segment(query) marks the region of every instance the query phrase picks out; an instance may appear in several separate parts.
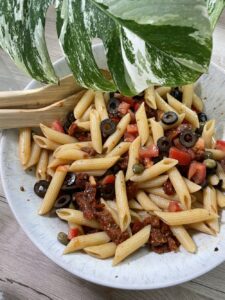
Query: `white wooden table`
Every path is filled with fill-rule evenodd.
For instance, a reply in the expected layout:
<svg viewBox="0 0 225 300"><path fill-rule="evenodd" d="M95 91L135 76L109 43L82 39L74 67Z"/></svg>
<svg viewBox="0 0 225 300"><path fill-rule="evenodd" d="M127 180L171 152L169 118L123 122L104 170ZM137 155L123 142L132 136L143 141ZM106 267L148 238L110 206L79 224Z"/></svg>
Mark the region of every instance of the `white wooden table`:
<svg viewBox="0 0 225 300"><path fill-rule="evenodd" d="M127 300L132 298L133 300L146 299L166 299L170 300L179 299L201 299L225 299L225 263L215 269L207 274L189 282L178 286L159 290L149 291L126 291L98 286L84 281L73 276L59 267L42 254L31 242L19 226L8 206L2 187L0 186L0 299L13 300L46 300L68 300L72 299L81 300L122 299ZM19 71L6 55L0 49L0 90L22 89L28 83L30 79ZM224 12L214 33L214 44L213 61L225 68L225 14ZM47 27L47 40L51 55L53 61L62 56L56 37L54 21L54 12L50 8Z"/></svg>

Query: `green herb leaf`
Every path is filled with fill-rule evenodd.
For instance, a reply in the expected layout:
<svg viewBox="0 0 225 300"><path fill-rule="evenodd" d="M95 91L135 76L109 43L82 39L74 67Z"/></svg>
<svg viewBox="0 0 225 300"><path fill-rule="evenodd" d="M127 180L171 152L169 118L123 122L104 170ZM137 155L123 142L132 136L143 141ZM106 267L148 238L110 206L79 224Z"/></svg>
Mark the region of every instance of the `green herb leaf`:
<svg viewBox="0 0 225 300"><path fill-rule="evenodd" d="M207 5L208 9L208 12L211 24L213 29L214 29L217 22L222 12L225 7L225 0L206 0Z"/></svg>

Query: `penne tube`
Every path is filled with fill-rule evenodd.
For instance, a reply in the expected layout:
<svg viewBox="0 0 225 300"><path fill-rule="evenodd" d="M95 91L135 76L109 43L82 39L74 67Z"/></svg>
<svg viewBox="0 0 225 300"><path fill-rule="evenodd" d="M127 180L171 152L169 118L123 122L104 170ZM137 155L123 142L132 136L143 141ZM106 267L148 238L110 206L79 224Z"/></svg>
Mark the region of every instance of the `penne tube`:
<svg viewBox="0 0 225 300"><path fill-rule="evenodd" d="M177 168L175 166L168 171L169 178L178 196L181 203L183 204L184 208L189 209L191 208L191 197L188 189L186 184Z"/></svg>
<svg viewBox="0 0 225 300"><path fill-rule="evenodd" d="M47 176L48 159L48 151L44 149L42 149L41 152L40 157L38 163L36 167L36 178L39 180L46 180Z"/></svg>
<svg viewBox="0 0 225 300"><path fill-rule="evenodd" d="M155 97L155 93L154 86L152 85L146 89L144 94L144 98L146 103L149 107L153 109L157 109Z"/></svg>
<svg viewBox="0 0 225 300"><path fill-rule="evenodd" d="M203 222L199 222L199 223L188 224L188 226L187 224L188 228L194 229L194 230L198 231L211 235L215 235L215 232L210 228Z"/></svg>
<svg viewBox="0 0 225 300"><path fill-rule="evenodd" d="M194 193L202 189L203 188L199 185L195 183L184 177L183 178L183 179L189 191L189 193Z"/></svg>
<svg viewBox="0 0 225 300"><path fill-rule="evenodd" d="M153 138L152 135L149 135L148 139L146 143L146 147L151 146L154 144Z"/></svg>
<svg viewBox="0 0 225 300"><path fill-rule="evenodd" d="M117 208L119 217L120 227L121 231L123 232L127 229L130 224L131 220L131 218L129 210L128 201L127 197L125 180L124 176L123 171L119 171L116 175L115 184L115 191Z"/></svg>
<svg viewBox="0 0 225 300"><path fill-rule="evenodd" d="M114 259L113 260L113 266L117 265L119 263L131 254L146 244L149 239L151 228L151 226L149 225L147 226L146 226L138 232L117 246Z"/></svg>
<svg viewBox="0 0 225 300"><path fill-rule="evenodd" d="M136 198L139 203L144 209L144 210L149 211L160 211L161 209L147 196L145 192L141 191L138 191L136 195Z"/></svg>
<svg viewBox="0 0 225 300"><path fill-rule="evenodd" d="M73 163L70 167L70 171L75 172L94 171L99 170L103 170L111 168L119 159L121 157L117 156L113 156L115 157L94 158L90 159L78 160Z"/></svg>
<svg viewBox="0 0 225 300"><path fill-rule="evenodd" d="M187 231L183 226L171 226L170 228L173 234L184 248L186 250L191 253L195 253L197 250L196 244L195 243Z"/></svg>
<svg viewBox="0 0 225 300"><path fill-rule="evenodd" d="M157 206L158 207L164 210L168 210L169 204L170 204L170 200L164 198L160 196L152 194L149 194L149 197Z"/></svg>
<svg viewBox="0 0 225 300"><path fill-rule="evenodd" d="M100 227L99 223L95 220L89 220L84 217L83 212L82 212L78 210L67 208L64 208L56 210L56 212L59 218L68 222L74 223L83 226L85 226L97 229L100 229Z"/></svg>
<svg viewBox="0 0 225 300"><path fill-rule="evenodd" d="M185 119L192 124L194 128L199 128L199 122L198 118L197 113L192 110L186 106L182 103L180 102L169 94L167 94L167 97L169 105L173 107L179 114L185 113Z"/></svg>
<svg viewBox="0 0 225 300"><path fill-rule="evenodd" d="M104 175L106 173L107 169L102 169L104 170L95 170L97 171L89 170L88 170L84 172L90 176L93 176L100 177Z"/></svg>
<svg viewBox="0 0 225 300"><path fill-rule="evenodd" d="M176 110L171 106L156 92L156 104L158 109L164 112L171 111L176 112Z"/></svg>
<svg viewBox="0 0 225 300"><path fill-rule="evenodd" d="M131 144L130 142L122 142L120 143L110 152L106 154L106 157L121 156L128 151Z"/></svg>
<svg viewBox="0 0 225 300"><path fill-rule="evenodd" d="M111 207L111 208L117 212L118 211L116 201L108 200L107 203L107 205Z"/></svg>
<svg viewBox="0 0 225 300"><path fill-rule="evenodd" d="M149 135L149 128L148 121L145 109L145 103L143 102L138 109L135 115L136 120L138 129L138 132L141 139L141 145L143 146L147 142Z"/></svg>
<svg viewBox="0 0 225 300"><path fill-rule="evenodd" d="M139 151L141 144L141 139L139 135L131 144L129 148L129 156L127 169L126 173L126 177L125 178L127 182L134 174L133 170L133 166L138 163L139 159Z"/></svg>
<svg viewBox="0 0 225 300"><path fill-rule="evenodd" d="M54 205L63 183L65 178L68 171L68 166L61 166L57 167L56 171L51 181L47 191L45 195L40 208L38 212L40 216L41 215L44 215L48 213L52 209Z"/></svg>
<svg viewBox="0 0 225 300"><path fill-rule="evenodd" d="M129 201L128 204L130 209L139 210L143 210L143 207L135 200L133 199Z"/></svg>
<svg viewBox="0 0 225 300"><path fill-rule="evenodd" d="M52 157L54 158L48 163L48 168L54 169L55 168L61 165L67 165L72 163L72 161L71 160L56 158Z"/></svg>
<svg viewBox="0 0 225 300"><path fill-rule="evenodd" d="M140 221L141 223L142 220L139 214L136 212L130 209L131 223L134 223L136 221Z"/></svg>
<svg viewBox="0 0 225 300"><path fill-rule="evenodd" d="M114 220L117 225L119 226L120 223L118 214L117 207L116 208L112 208L108 202L109 201L105 201L102 197L100 200L102 205L103 203L105 207L108 212L110 213ZM115 204L116 206L116 203Z"/></svg>
<svg viewBox="0 0 225 300"><path fill-rule="evenodd" d="M136 182L143 182L154 178L166 172L177 164L178 162L177 160L168 158L164 158L164 159L150 167L150 168L145 169L143 173L139 175L136 175L132 176L130 180Z"/></svg>
<svg viewBox="0 0 225 300"><path fill-rule="evenodd" d="M64 150L58 151L55 155L56 160L57 159L73 161L76 160L84 159L89 157L87 153L83 151L76 149L68 149Z"/></svg>
<svg viewBox="0 0 225 300"><path fill-rule="evenodd" d="M187 84L189 85L184 85L182 88L183 93L182 98L182 103L185 105L189 108L193 107L192 106L193 94L193 84Z"/></svg>
<svg viewBox="0 0 225 300"><path fill-rule="evenodd" d="M75 119L80 119L85 112L89 107L93 101L94 99L95 94L93 90L89 89L91 90L87 90L83 96L81 98L77 104L74 109L74 115Z"/></svg>
<svg viewBox="0 0 225 300"><path fill-rule="evenodd" d="M175 201L179 201L179 198L177 194L171 195L167 195L164 190L163 187L158 187L154 188L146 189L146 192L159 196L172 201L174 200Z"/></svg>
<svg viewBox="0 0 225 300"><path fill-rule="evenodd" d="M163 129L166 130L167 130L178 127L184 120L185 118L185 113L184 113L180 114L181 115L177 114L178 118L178 119L174 124L168 125L165 124L161 121L160 123Z"/></svg>
<svg viewBox="0 0 225 300"><path fill-rule="evenodd" d="M115 255L116 247L117 247L115 243L111 242L108 243L100 245L87 247L83 249L87 254L100 259L105 259L111 257Z"/></svg>
<svg viewBox="0 0 225 300"><path fill-rule="evenodd" d="M188 224L195 223L212 220L218 218L218 215L214 213L210 213L208 210L201 208L194 208L196 209L187 210L176 212L167 212L155 211L154 213L164 222L168 225L173 226L184 225Z"/></svg>
<svg viewBox="0 0 225 300"><path fill-rule="evenodd" d="M154 144L157 144L158 139L164 136L164 131L162 126L160 122L156 122L153 117L150 119L151 129L153 137Z"/></svg>
<svg viewBox="0 0 225 300"><path fill-rule="evenodd" d="M90 121L84 121L76 120L75 123L78 127L80 129L82 129L82 131L90 131Z"/></svg>
<svg viewBox="0 0 225 300"><path fill-rule="evenodd" d="M225 152L221 150L217 149L214 149L206 148L206 152L207 151L211 152L213 156L212 158L215 160L221 160L225 158Z"/></svg>
<svg viewBox="0 0 225 300"><path fill-rule="evenodd" d="M75 223L69 222L68 221L68 225L70 229L77 229L79 234L79 235L83 235L84 233L82 226Z"/></svg>
<svg viewBox="0 0 225 300"><path fill-rule="evenodd" d="M60 144L54 142L44 137L36 135L34 135L33 138L36 144L38 144L40 148L43 148L49 150L53 150L53 151L57 149L60 145Z"/></svg>
<svg viewBox="0 0 225 300"><path fill-rule="evenodd" d="M216 190L212 187L207 186L207 187L203 189L203 207L211 213L217 214L218 212L217 205ZM210 220L206 222L209 227L216 233L220 232L219 231L219 224L218 219L213 219L215 220Z"/></svg>
<svg viewBox="0 0 225 300"><path fill-rule="evenodd" d="M99 114L97 110L92 109L90 113L90 124L91 138L93 147L97 153L101 154L102 152L102 142L101 125L101 120Z"/></svg>
<svg viewBox="0 0 225 300"><path fill-rule="evenodd" d="M131 117L129 113L127 113L120 121L117 126L116 131L110 136L107 139L102 148L106 150L106 153L109 153L118 143L124 134L126 130L128 124L130 123Z"/></svg>
<svg viewBox="0 0 225 300"><path fill-rule="evenodd" d="M48 160L48 164L46 174L47 172L47 176L53 177L55 172L56 167L53 168L49 167L50 165L53 161L54 160L53 153L51 153L50 155L49 153Z"/></svg>
<svg viewBox="0 0 225 300"><path fill-rule="evenodd" d="M203 102L200 97L199 97L194 93L193 92L192 104L195 109L199 112L202 112L204 107Z"/></svg>
<svg viewBox="0 0 225 300"><path fill-rule="evenodd" d="M55 150L53 155L54 155L55 158L56 153L60 152L59 151L71 149L76 149L81 150L82 148L91 147L92 147L92 143L91 141L87 141L87 142L69 143L71 144L58 145L60 146Z"/></svg>
<svg viewBox="0 0 225 300"><path fill-rule="evenodd" d="M95 107L99 114L101 121L105 120L103 119L107 119L109 118L108 113L106 107L105 100L102 92L98 91L96 91L95 94L95 100L94 98Z"/></svg>
<svg viewBox="0 0 225 300"><path fill-rule="evenodd" d="M137 184L138 188L142 189L146 189L158 187L161 187L165 182L168 178L168 175L161 175L151 180L141 183L139 183Z"/></svg>
<svg viewBox="0 0 225 300"><path fill-rule="evenodd" d="M105 103L107 104L110 98L110 94L111 93L105 92L103 96L104 96Z"/></svg>
<svg viewBox="0 0 225 300"><path fill-rule="evenodd" d="M95 179L94 176L89 176L89 181L92 186L96 186L97 184Z"/></svg>
<svg viewBox="0 0 225 300"><path fill-rule="evenodd" d="M220 208L224 208L225 206L225 194L222 192L218 190L216 190L216 195L217 203Z"/></svg>
<svg viewBox="0 0 225 300"><path fill-rule="evenodd" d="M216 173L219 178L219 179L223 181L222 186L222 187L225 191L225 173L221 165L219 164L221 163L217 163L217 168Z"/></svg>
<svg viewBox="0 0 225 300"><path fill-rule="evenodd" d="M34 142L33 142L31 147L31 151L29 159L27 163L24 167L24 169L27 169L37 164L39 160L41 152L41 148Z"/></svg>
<svg viewBox="0 0 225 300"><path fill-rule="evenodd" d="M85 235L81 235L73 238L68 244L64 250L63 254L67 254L70 253L83 249L87 247L100 245L103 244L108 243L110 240L109 236L104 232L96 232L98 233L94 233Z"/></svg>
<svg viewBox="0 0 225 300"><path fill-rule="evenodd" d="M19 129L19 156L21 164L24 166L27 164L30 158L31 152L31 129L29 128L23 128Z"/></svg>
<svg viewBox="0 0 225 300"><path fill-rule="evenodd" d="M73 143L77 142L77 139L68 135L69 134L62 133L58 131L52 129L48 127L43 124L40 124L40 127L45 137L50 140L56 143L61 144L66 144Z"/></svg>
<svg viewBox="0 0 225 300"><path fill-rule="evenodd" d="M85 111L79 120L83 122L90 121L90 113L93 107L93 105L90 105L87 109L86 111L85 109Z"/></svg>
<svg viewBox="0 0 225 300"><path fill-rule="evenodd" d="M212 119L212 120L207 121L205 125L204 126L202 134L202 137L204 141L206 149L207 148L211 148L212 146L212 139L215 133L215 120Z"/></svg>
<svg viewBox="0 0 225 300"><path fill-rule="evenodd" d="M161 97L166 97L167 93L170 93L171 91L171 87L161 86L163 87L159 87L155 89L155 92Z"/></svg>

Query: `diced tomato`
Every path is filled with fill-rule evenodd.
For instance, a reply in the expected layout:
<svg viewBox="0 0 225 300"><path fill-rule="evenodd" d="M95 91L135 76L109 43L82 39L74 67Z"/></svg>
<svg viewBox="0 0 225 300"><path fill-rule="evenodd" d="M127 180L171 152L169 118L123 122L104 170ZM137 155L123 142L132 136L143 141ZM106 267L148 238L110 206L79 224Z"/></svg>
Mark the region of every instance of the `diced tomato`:
<svg viewBox="0 0 225 300"><path fill-rule="evenodd" d="M147 158L158 157L159 155L159 151L158 147L154 144L153 145L146 147L140 148L139 151L139 157L142 158Z"/></svg>
<svg viewBox="0 0 225 300"><path fill-rule="evenodd" d="M225 141L221 140L217 140L216 143L215 148L221 150L225 152Z"/></svg>
<svg viewBox="0 0 225 300"><path fill-rule="evenodd" d="M135 101L132 97L122 96L121 100L124 102L128 103L130 106L131 107L133 107L135 103Z"/></svg>
<svg viewBox="0 0 225 300"><path fill-rule="evenodd" d="M182 210L178 202L176 201L170 201L168 207L168 211L171 212L175 212L182 211Z"/></svg>
<svg viewBox="0 0 225 300"><path fill-rule="evenodd" d="M169 151L169 158L172 158L178 160L179 164L182 165L189 165L191 161L191 159L192 159L190 154L184 151L180 150L175 147L171 147Z"/></svg>
<svg viewBox="0 0 225 300"><path fill-rule="evenodd" d="M79 231L78 228L70 228L68 234L68 239L70 240L79 235Z"/></svg>
<svg viewBox="0 0 225 300"><path fill-rule="evenodd" d="M127 127L127 132L131 134L138 134L138 129L137 124L129 124Z"/></svg>
<svg viewBox="0 0 225 300"><path fill-rule="evenodd" d="M153 164L152 160L148 157L147 157L143 158L143 160L144 166L148 168L152 166Z"/></svg>
<svg viewBox="0 0 225 300"><path fill-rule="evenodd" d="M76 123L72 123L69 128L68 130L68 134L71 136L75 136L74 135L77 131L78 127Z"/></svg>
<svg viewBox="0 0 225 300"><path fill-rule="evenodd" d="M134 111L136 112L139 108L141 104L142 103L136 102L134 105Z"/></svg>
<svg viewBox="0 0 225 300"><path fill-rule="evenodd" d="M119 104L118 110L120 113L124 115L127 114L130 107L130 104L123 101Z"/></svg>
<svg viewBox="0 0 225 300"><path fill-rule="evenodd" d="M133 134L129 133L126 131L124 135L124 141L127 142L133 142L137 136L137 134Z"/></svg>
<svg viewBox="0 0 225 300"><path fill-rule="evenodd" d="M111 174L112 175L108 175L104 177L102 181L102 185L111 184L113 184L115 181L115 176Z"/></svg>
<svg viewBox="0 0 225 300"><path fill-rule="evenodd" d="M111 117L110 119L115 123L119 123L120 119L119 117Z"/></svg>
<svg viewBox="0 0 225 300"><path fill-rule="evenodd" d="M206 175L206 165L204 163L196 162L198 161L194 161L190 164L188 172L188 179L193 181L197 184L201 184L205 181Z"/></svg>
<svg viewBox="0 0 225 300"><path fill-rule="evenodd" d="M182 145L181 144L178 138L175 138L177 139L173 139L175 140L173 141L176 148L178 148L178 149L188 153L190 154L192 160L196 159L195 158L195 153L193 149L189 148L187 148Z"/></svg>
<svg viewBox="0 0 225 300"><path fill-rule="evenodd" d="M64 130L62 124L59 120L57 120L53 122L51 126L52 129L59 132L64 133Z"/></svg>

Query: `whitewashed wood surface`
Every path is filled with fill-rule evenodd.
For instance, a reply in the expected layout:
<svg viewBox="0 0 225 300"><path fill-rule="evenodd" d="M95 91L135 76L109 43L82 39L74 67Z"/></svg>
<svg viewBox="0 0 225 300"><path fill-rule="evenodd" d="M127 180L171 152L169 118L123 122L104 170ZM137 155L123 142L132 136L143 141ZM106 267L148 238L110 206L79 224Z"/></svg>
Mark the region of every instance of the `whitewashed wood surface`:
<svg viewBox="0 0 225 300"><path fill-rule="evenodd" d="M141 299L168 300L180 299L184 300L207 299L225 299L225 263L203 276L184 284L174 287L164 289L149 291L127 291L102 287L84 281L73 276L59 267L42 254L31 242L19 226L10 210L1 185L0 183L0 299L13 300L49 300L96 300L107 299L111 300L116 299L126 300L130 299L137 300ZM26 84L30 81L30 78L21 73L4 53L0 49L0 90L8 90L23 89ZM225 69L225 14L224 12L214 33L214 42L213 61ZM48 14L47 33L46 32L48 46L51 54L52 62L59 58L62 54L56 37L54 21L55 16L54 12L51 8Z"/></svg>

